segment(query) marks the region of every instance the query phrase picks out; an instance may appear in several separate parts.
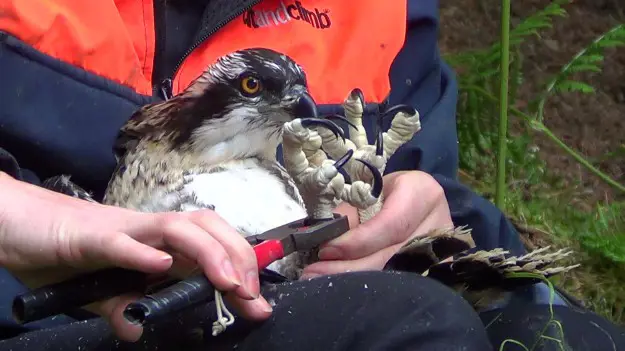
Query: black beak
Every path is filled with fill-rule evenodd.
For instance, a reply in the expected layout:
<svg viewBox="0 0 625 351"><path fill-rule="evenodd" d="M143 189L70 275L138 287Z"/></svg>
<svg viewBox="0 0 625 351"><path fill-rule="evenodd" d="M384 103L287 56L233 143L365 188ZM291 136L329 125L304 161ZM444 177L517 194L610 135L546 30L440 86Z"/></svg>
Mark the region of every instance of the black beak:
<svg viewBox="0 0 625 351"><path fill-rule="evenodd" d="M315 102L308 92L304 92L299 99L294 109L294 113L297 118L318 118L318 113L317 106Z"/></svg>

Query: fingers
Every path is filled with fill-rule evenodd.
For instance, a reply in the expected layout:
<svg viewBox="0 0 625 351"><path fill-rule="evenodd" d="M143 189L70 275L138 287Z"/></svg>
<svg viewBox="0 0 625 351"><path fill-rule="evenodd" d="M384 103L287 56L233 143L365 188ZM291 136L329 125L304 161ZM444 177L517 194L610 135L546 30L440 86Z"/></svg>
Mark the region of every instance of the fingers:
<svg viewBox="0 0 625 351"><path fill-rule="evenodd" d="M170 269L167 273L168 275L177 279L185 279L189 277L194 274L197 274L201 272L201 268L197 264L197 263L189 259L184 255L173 250L169 253L171 253L174 259L173 263Z"/></svg>
<svg viewBox="0 0 625 351"><path fill-rule="evenodd" d="M354 228L358 226L359 224L359 217L357 208L356 208L352 206L348 203L343 201L340 205L335 208L334 212L341 215L346 216L347 216L350 228Z"/></svg>
<svg viewBox="0 0 625 351"><path fill-rule="evenodd" d="M72 244L59 246L68 248L64 254L70 262L99 261L111 265L153 273L158 273L171 270L178 274L183 270L196 265L218 289L225 292L233 291L242 299L256 299L260 293L260 285L255 254L251 245L223 219L211 210L191 212L178 213L144 214L140 216L132 216L136 219L130 228L130 236L123 233L105 234L98 236L77 235L74 239L61 240ZM187 260L182 260L178 256L176 267L172 267L173 257L169 254L151 247L166 248Z"/></svg>
<svg viewBox="0 0 625 351"><path fill-rule="evenodd" d="M322 261L317 262L305 268L299 280L311 279L319 276L349 272L381 270L388 261L400 248L402 244L398 244L386 248L366 257L350 260Z"/></svg>
<svg viewBox="0 0 625 351"><path fill-rule="evenodd" d="M182 254L199 266L216 288L222 291L232 291L242 286L241 273L236 270L232 259L221 243L203 229L191 221L183 217L175 215L168 215L159 221L161 225L157 225L161 232L161 237L165 245ZM253 297L248 294L244 294L240 297L251 299Z"/></svg>
<svg viewBox="0 0 625 351"><path fill-rule="evenodd" d="M309 266L305 268L301 279L307 279L322 275L335 274L350 271L358 271L381 270L395 253L407 242L418 236L423 236L433 232L431 231L438 228L453 226L452 220L448 210L441 209L440 211L435 210L420 223L417 228L409 234L405 236L405 239L398 243L390 245L371 254L352 257L346 258L338 257L328 261L321 261Z"/></svg>
<svg viewBox="0 0 625 351"><path fill-rule="evenodd" d="M387 187L385 191L386 198L382 210L372 219L355 227L347 233L323 246L318 257L323 260L355 260L368 256L392 246L401 245L422 229L423 233L428 230L421 227L425 220L433 221L432 226L451 223L448 206L442 188L434 179L424 173L418 172L413 172L393 177L390 182L385 180Z"/></svg>
<svg viewBox="0 0 625 351"><path fill-rule="evenodd" d="M103 316L108 321L117 337L124 341L135 342L139 340L143 332L143 327L129 323L123 316L123 312L127 305L142 297L138 295L123 295L108 300L104 302L96 308L96 312Z"/></svg>
<svg viewBox="0 0 625 351"><path fill-rule="evenodd" d="M273 310L272 306L261 296L257 299L251 300L247 300L239 298L231 294L224 296L229 305L233 306L240 315L244 318L250 320L257 321L261 321L267 319L271 314Z"/></svg>
<svg viewBox="0 0 625 351"><path fill-rule="evenodd" d="M387 247L367 256L349 259L340 259L328 261L321 261L309 266L305 268L301 279L307 279L322 275L335 274L350 271L360 271L381 270L395 253L397 253L405 243L418 236L423 236L435 229L451 225L451 218L447 219L434 216L429 216L419 225L417 229L402 242Z"/></svg>
<svg viewBox="0 0 625 351"><path fill-rule="evenodd" d="M255 320L262 320L268 318L272 312L272 308L260 294L260 286L258 269L255 252L250 244L224 220L212 211L197 211L184 214L202 233L195 234L193 240L198 241L197 237L206 237L214 240L216 244L205 244L184 241L189 240L186 236L189 231L185 232L184 237L180 237L180 229L172 230L178 239L164 239L175 251L171 253L175 257L171 272L171 274L185 276L194 270L194 263L198 265L206 272L209 279L222 291L229 291L220 288L212 278L211 261L203 262L201 256L205 255L215 260L225 255L232 265L239 280L239 286L234 289L233 293L225 294L228 300L244 318ZM209 252L199 252L202 247L208 248Z"/></svg>
<svg viewBox="0 0 625 351"><path fill-rule="evenodd" d="M255 253L251 245L244 239L242 235L235 230L222 218L211 211L199 211L191 214L192 221L201 228L212 235L212 237L221 244L229 256L238 274L242 281L242 285L236 291L238 296L249 299L256 299L260 293L260 287L258 267Z"/></svg>
<svg viewBox="0 0 625 351"><path fill-rule="evenodd" d="M319 257L323 260L341 259L346 260L367 256L385 248L401 242L416 229L418 225L428 213L428 209L420 204L417 204L407 212L405 208L412 195L405 192L392 193L387 197L383 206L379 213L372 219L355 227L343 235L323 246L319 253Z"/></svg>

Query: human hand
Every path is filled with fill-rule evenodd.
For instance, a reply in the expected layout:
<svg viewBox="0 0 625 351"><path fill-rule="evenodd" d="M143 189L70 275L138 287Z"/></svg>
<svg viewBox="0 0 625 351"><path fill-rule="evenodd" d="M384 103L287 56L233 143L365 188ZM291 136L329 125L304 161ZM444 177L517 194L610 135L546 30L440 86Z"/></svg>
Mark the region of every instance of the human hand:
<svg viewBox="0 0 625 351"><path fill-rule="evenodd" d="M218 290L231 293L226 296L244 317L252 319L265 319L271 314L271 306L259 295L260 287L255 253L247 241L214 212L209 210L183 213L144 213L88 202L63 195L13 179L0 171L0 266L5 267L26 285L32 288L67 279L79 273L113 266L136 270L151 274L169 274L191 268L199 267ZM94 311L108 320L119 337L128 341L136 341L141 337L142 328L127 323L122 315L123 308L140 296L127 295L116 297L104 302L93 305Z"/></svg>
<svg viewBox="0 0 625 351"><path fill-rule="evenodd" d="M401 171L384 176L384 203L380 212L367 222L359 224L357 210L345 202L334 211L349 217L351 230L323 246L318 254L321 261L307 266L300 279L307 279L322 275L341 273L349 271L381 270L392 256L406 243L413 238L424 235L434 229L452 227L453 225L448 204L442 188L436 180L426 173L418 171Z"/></svg>

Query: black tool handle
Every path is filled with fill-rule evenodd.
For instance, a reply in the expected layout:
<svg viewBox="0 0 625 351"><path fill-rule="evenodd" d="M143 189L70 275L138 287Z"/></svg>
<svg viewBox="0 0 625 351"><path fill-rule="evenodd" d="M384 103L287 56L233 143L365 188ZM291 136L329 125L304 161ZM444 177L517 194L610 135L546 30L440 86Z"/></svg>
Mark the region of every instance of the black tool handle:
<svg viewBox="0 0 625 351"><path fill-rule="evenodd" d="M168 314L177 312L202 302L209 302L214 299L214 287L204 274L198 274L174 284L153 294L147 295L139 300L128 305L124 311L124 317L131 323L139 325L143 325Z"/></svg>
<svg viewBox="0 0 625 351"><path fill-rule="evenodd" d="M146 273L118 268L111 268L98 271L88 275L79 276L66 281L41 287L18 296L14 299L12 309L14 319L19 323L27 323L63 313L69 310L83 306L132 291L143 292L148 288L148 277Z"/></svg>

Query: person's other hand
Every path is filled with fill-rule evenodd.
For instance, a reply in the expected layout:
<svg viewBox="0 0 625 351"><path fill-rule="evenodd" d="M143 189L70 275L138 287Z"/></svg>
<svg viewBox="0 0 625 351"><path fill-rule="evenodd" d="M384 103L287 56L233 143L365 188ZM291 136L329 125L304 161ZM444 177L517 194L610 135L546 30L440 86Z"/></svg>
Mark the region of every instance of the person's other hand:
<svg viewBox="0 0 625 351"><path fill-rule="evenodd" d="M113 266L136 270L151 274L171 273L177 268L199 267L216 287L225 292L244 317L254 319L265 319L271 314L271 306L259 295L260 287L255 253L247 241L214 212L209 210L184 213L143 213L84 201L43 189L14 179L0 171L0 264L31 288L63 280L82 272ZM116 297L95 306L95 312L107 318L119 337L128 341L136 341L141 337L142 328L126 323L122 315L123 308L138 297L129 295Z"/></svg>
<svg viewBox="0 0 625 351"><path fill-rule="evenodd" d="M300 279L307 279L322 275L341 273L350 271L381 270L392 256L408 241L417 236L424 235L434 229L443 227L448 228L453 226L449 208L443 189L436 180L426 173L418 171L405 171L388 174L384 178L384 203L380 212L367 222L359 224L357 210L345 202L339 205L335 212L349 216L351 230L323 246L318 254L321 261L308 266L304 271Z"/></svg>

